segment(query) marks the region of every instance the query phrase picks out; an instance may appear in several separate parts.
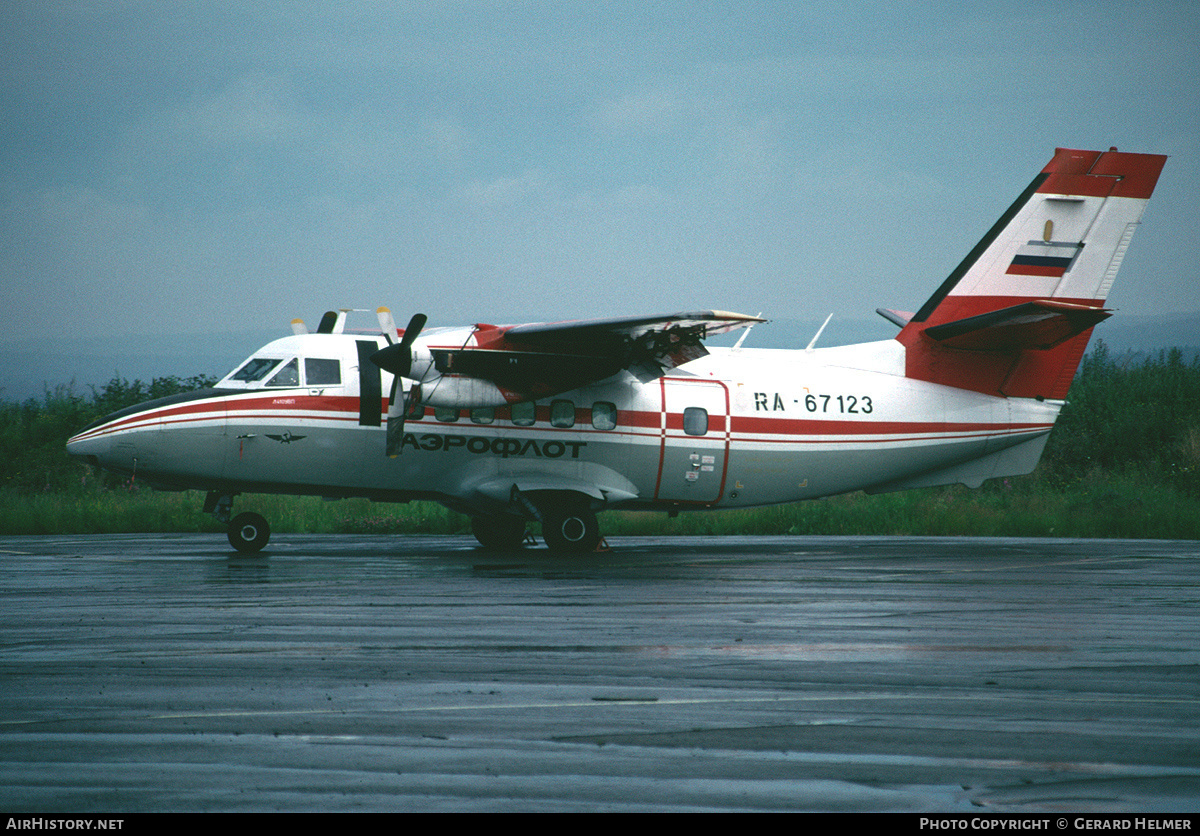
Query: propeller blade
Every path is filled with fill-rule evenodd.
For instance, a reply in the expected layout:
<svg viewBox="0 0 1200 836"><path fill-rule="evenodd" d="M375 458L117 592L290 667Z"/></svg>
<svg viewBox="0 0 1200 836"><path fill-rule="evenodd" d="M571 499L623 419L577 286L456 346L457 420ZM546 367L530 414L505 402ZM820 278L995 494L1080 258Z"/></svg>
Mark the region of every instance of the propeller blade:
<svg viewBox="0 0 1200 836"><path fill-rule="evenodd" d="M318 326L317 333L326 334L333 333L338 319L338 314L333 311L326 311L323 315Z"/></svg>
<svg viewBox="0 0 1200 836"><path fill-rule="evenodd" d="M405 399L400 392L401 376L394 376L389 397L389 404L387 420L385 453L390 459L399 455L402 449L402 443L406 409Z"/></svg>
<svg viewBox="0 0 1200 836"><path fill-rule="evenodd" d="M397 328L391 312L387 307L381 306L376 311L378 321L382 332L389 345L394 344L397 333Z"/></svg>
<svg viewBox="0 0 1200 836"><path fill-rule="evenodd" d="M401 345L410 347L415 341L424 327L427 321L427 316L418 312L410 320L401 340Z"/></svg>
<svg viewBox="0 0 1200 836"><path fill-rule="evenodd" d="M384 347L370 356L370 360L382 369L398 377L406 376L411 372L412 354L410 347L401 342Z"/></svg>

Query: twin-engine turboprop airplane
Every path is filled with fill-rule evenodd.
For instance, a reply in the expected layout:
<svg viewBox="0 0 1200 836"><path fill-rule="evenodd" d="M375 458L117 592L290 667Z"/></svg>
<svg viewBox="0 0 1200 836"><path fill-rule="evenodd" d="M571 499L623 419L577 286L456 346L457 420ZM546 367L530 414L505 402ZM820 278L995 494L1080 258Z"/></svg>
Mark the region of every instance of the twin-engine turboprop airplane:
<svg viewBox="0 0 1200 836"><path fill-rule="evenodd" d="M822 349L704 348L703 338L761 322L759 318L715 310L625 319L428 329L419 313L400 331L386 308L378 309L380 333L348 333L343 314L326 314L315 334L296 321L293 336L271 342L210 389L144 403L92 423L67 443L70 453L162 488L207 490L206 510L229 524L229 540L240 552L261 550L270 536L266 520L250 512L231 517L232 499L245 491L396 500L430 499L471 516L476 537L487 547L515 547L525 542L527 521L538 520L548 547L562 551L594 550L601 540L595 512L609 508L664 510L731 508L790 502L862 489L872 493L952 483L980 486L985 479L1029 473L1038 461L1094 326L1111 314L1104 302L1165 161L1164 156L1057 149L1055 156L916 314L879 311L901 329L893 340Z"/></svg>

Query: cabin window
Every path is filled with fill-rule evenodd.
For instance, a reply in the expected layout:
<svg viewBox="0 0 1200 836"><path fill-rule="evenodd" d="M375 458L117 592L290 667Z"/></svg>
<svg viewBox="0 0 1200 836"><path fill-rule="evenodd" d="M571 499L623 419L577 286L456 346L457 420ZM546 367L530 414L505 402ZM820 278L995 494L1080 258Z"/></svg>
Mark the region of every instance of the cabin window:
<svg viewBox="0 0 1200 836"><path fill-rule="evenodd" d="M495 415L494 407L479 407L470 410L470 419L472 423L485 425L493 423Z"/></svg>
<svg viewBox="0 0 1200 836"><path fill-rule="evenodd" d="M591 422L594 429L601 430L611 430L615 428L617 423L617 410L614 403L606 402L595 402L592 407L592 415Z"/></svg>
<svg viewBox="0 0 1200 836"><path fill-rule="evenodd" d="M273 387L282 387L299 386L299 364L298 359L294 358L277 372L266 385Z"/></svg>
<svg viewBox="0 0 1200 836"><path fill-rule="evenodd" d="M305 375L306 385L310 387L329 386L337 386L341 384L340 369L340 361L335 359L305 358Z"/></svg>
<svg viewBox="0 0 1200 836"><path fill-rule="evenodd" d="M459 416L459 409L452 407L439 406L434 408L434 416L436 420L444 422L454 422L458 420Z"/></svg>
<svg viewBox="0 0 1200 836"><path fill-rule="evenodd" d="M511 409L511 419L513 424L519 426L533 426L536 420L536 403L532 401L523 402L512 404Z"/></svg>
<svg viewBox="0 0 1200 836"><path fill-rule="evenodd" d="M554 400L551 405L550 416L550 420L551 426L558 428L569 428L574 426L575 422L575 406L573 402L569 400Z"/></svg>
<svg viewBox="0 0 1200 836"><path fill-rule="evenodd" d="M231 380L246 382L254 382L262 379L282 361L277 358L267 358L255 357L246 362L236 373L231 376Z"/></svg>
<svg viewBox="0 0 1200 836"><path fill-rule="evenodd" d="M689 435L700 436L707 434L708 430L708 414L706 409L695 407L690 407L684 409L683 418L683 422L684 432Z"/></svg>

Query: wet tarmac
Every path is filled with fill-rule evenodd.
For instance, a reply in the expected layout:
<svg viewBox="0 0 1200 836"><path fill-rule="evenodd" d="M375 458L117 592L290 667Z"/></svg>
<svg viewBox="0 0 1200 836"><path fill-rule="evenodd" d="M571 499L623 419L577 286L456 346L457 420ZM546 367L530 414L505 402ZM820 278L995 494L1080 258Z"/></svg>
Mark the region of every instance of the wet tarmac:
<svg viewBox="0 0 1200 836"><path fill-rule="evenodd" d="M260 557L233 556L221 535L0 538L0 808L10 813L133 813L147 811L666 811L1195 812L1200 801L1200 542L912 538L614 538L611 553L564 559L540 549L508 554L485 553L464 537L277 536Z"/></svg>

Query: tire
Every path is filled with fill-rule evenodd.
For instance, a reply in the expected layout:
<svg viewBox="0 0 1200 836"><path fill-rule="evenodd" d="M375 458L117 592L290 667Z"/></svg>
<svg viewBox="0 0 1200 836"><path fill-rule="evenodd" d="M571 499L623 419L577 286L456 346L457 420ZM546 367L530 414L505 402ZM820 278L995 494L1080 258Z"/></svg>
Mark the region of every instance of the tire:
<svg viewBox="0 0 1200 836"><path fill-rule="evenodd" d="M526 522L523 518L507 515L499 516L482 516L472 517L472 533L483 547L496 550L514 550L520 548L524 543L526 528Z"/></svg>
<svg viewBox="0 0 1200 836"><path fill-rule="evenodd" d="M237 515L231 522L228 531L228 538L230 543L238 552L247 553L259 552L267 543L270 537L270 528L266 520L261 515L251 512L246 512Z"/></svg>
<svg viewBox="0 0 1200 836"><path fill-rule="evenodd" d="M585 507L556 507L544 513L542 531L544 540L551 551L566 553L585 553L595 551L601 540L599 526L595 513Z"/></svg>

